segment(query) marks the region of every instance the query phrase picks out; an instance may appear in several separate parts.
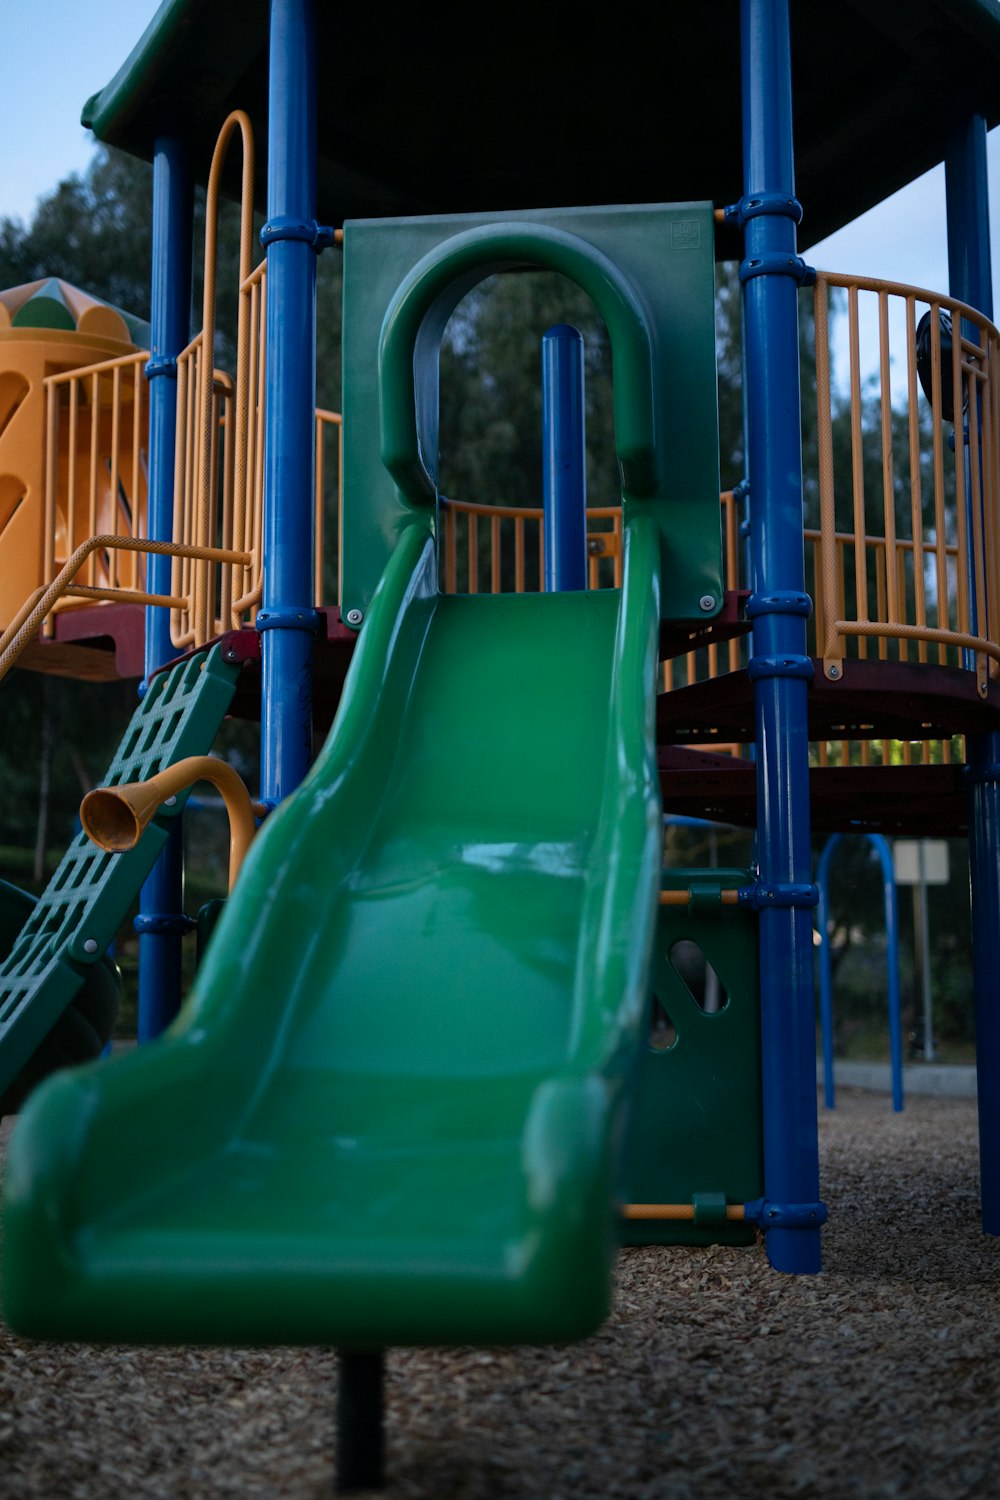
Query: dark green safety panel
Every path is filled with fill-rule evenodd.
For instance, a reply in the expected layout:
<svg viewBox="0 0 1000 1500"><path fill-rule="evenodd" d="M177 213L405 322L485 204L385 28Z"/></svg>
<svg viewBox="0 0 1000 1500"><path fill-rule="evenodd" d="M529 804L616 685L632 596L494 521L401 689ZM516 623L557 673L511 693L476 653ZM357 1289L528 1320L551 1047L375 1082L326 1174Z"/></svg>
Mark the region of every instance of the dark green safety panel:
<svg viewBox="0 0 1000 1500"><path fill-rule="evenodd" d="M111 957L107 955L89 968L78 991L10 1086L0 1089L0 1117L17 1112L29 1092L49 1073L61 1067L90 1061L97 1057L111 1037L121 1001L122 987L121 976ZM37 898L0 879L0 961L6 958L37 903Z"/></svg>
<svg viewBox="0 0 1000 1500"><path fill-rule="evenodd" d="M722 606L714 282L714 226L710 202L347 222L344 243L344 477L342 507L342 609L347 620L353 611L364 613L401 532L419 510L434 524L440 341L449 317L464 295L491 272L532 264L561 272L586 290L608 326L614 353L615 434L626 514L648 506L661 533L663 619L707 619Z"/></svg>
<svg viewBox="0 0 1000 1500"><path fill-rule="evenodd" d="M161 807L134 850L116 854L101 850L79 831L0 967L0 1095L14 1079L82 985L92 965L101 960L129 906L150 871L168 835L171 821L184 807L186 792L170 807ZM218 646L154 677L131 721L102 785L115 785L148 779L163 767L185 757L207 751L232 700L239 668L224 661Z"/></svg>
<svg viewBox="0 0 1000 1500"><path fill-rule="evenodd" d="M745 870L681 869L664 873L663 889L691 889L695 896L691 906L660 907L652 965L649 1030L642 1052L625 1156L623 1201L630 1203L690 1203L702 1195L723 1194L728 1204L741 1204L763 1196L763 1181L757 912L720 903L719 891L747 885L751 878ZM625 1243L749 1243L755 1238L753 1229L736 1224L714 1227L682 1222L624 1221ZM698 946L720 981L721 1010L707 1014L682 975L691 954L676 946L687 941Z"/></svg>

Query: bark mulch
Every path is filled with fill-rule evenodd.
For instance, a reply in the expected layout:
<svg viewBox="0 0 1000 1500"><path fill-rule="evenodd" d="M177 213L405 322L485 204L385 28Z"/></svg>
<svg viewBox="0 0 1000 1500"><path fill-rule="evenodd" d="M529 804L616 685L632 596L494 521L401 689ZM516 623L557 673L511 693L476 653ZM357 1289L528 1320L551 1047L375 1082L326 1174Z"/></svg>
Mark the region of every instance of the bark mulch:
<svg viewBox="0 0 1000 1500"><path fill-rule="evenodd" d="M615 1313L595 1338L566 1349L392 1351L388 1369L388 1500L491 1500L495 1497L662 1497L667 1500L744 1500L749 1496L994 1497L1000 1492L1000 1242L979 1234L975 1101L913 1097L896 1117L884 1097L841 1089L837 1113L822 1117L823 1193L831 1209L821 1277L789 1278L770 1271L760 1250L643 1248L621 1254ZM139 1349L27 1344L0 1327L0 1496L111 1500L127 1497L277 1496L310 1500L332 1493L335 1358L329 1350Z"/></svg>

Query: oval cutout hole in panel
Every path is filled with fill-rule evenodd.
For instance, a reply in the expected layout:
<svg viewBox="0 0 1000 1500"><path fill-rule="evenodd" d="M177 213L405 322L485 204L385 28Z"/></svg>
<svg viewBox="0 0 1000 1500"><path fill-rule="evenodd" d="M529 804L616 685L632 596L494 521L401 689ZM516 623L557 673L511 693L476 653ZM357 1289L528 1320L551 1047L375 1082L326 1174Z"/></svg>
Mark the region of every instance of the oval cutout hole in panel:
<svg viewBox="0 0 1000 1500"><path fill-rule="evenodd" d="M651 997L651 1005L650 1028L648 1041L651 1049L660 1052L668 1051L676 1044L678 1032L658 995L654 992Z"/></svg>
<svg viewBox="0 0 1000 1500"><path fill-rule="evenodd" d="M699 944L691 939L681 939L674 943L669 952L670 962L694 1001L706 1015L718 1014L727 1006L729 997L717 973L707 959Z"/></svg>

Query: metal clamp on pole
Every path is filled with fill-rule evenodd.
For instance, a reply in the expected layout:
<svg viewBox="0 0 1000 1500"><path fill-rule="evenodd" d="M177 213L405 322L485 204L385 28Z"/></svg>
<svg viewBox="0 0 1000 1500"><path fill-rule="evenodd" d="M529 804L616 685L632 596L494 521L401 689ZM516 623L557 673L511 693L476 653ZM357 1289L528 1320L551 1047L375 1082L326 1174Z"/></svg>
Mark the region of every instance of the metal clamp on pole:
<svg viewBox="0 0 1000 1500"><path fill-rule="evenodd" d="M788 218L797 225L801 222L803 215L802 205L794 195L778 192L763 191L750 196L745 196L736 203L728 206L724 209L724 221L742 227L751 219L766 215Z"/></svg>
<svg viewBox="0 0 1000 1500"><path fill-rule="evenodd" d="M268 630L277 629L308 631L317 635L325 634L326 618L322 611L318 609L281 608L280 606L266 610L258 610L254 624L259 634Z"/></svg>
<svg viewBox="0 0 1000 1500"><path fill-rule="evenodd" d="M147 381L163 376L175 379L177 375L178 363L175 357L167 355L152 355L144 365L144 375Z"/></svg>
<svg viewBox="0 0 1000 1500"><path fill-rule="evenodd" d="M814 676L814 665L811 657L794 654L777 656L757 655L751 658L746 671L750 680L779 677L798 678L811 682Z"/></svg>
<svg viewBox="0 0 1000 1500"><path fill-rule="evenodd" d="M766 1230L770 1228L793 1229L816 1229L828 1221L828 1210L826 1204L821 1201L810 1203L778 1203L763 1198L747 1202L744 1206L744 1221L758 1226Z"/></svg>
<svg viewBox="0 0 1000 1500"><path fill-rule="evenodd" d="M780 251L770 251L742 261L739 272L741 284L761 275L782 275L792 278L799 286L806 287L814 285L816 280L816 269L807 265L801 257Z"/></svg>
<svg viewBox="0 0 1000 1500"><path fill-rule="evenodd" d="M183 913L141 913L136 915L133 921L133 929L138 934L178 934L185 935L196 926L196 920Z"/></svg>
<svg viewBox="0 0 1000 1500"><path fill-rule="evenodd" d="M277 241L298 241L308 244L318 253L335 243L338 231L332 226L320 225L317 221L301 219L285 215L279 215L272 218L264 225L260 233L260 244L266 249L268 245Z"/></svg>
<svg viewBox="0 0 1000 1500"><path fill-rule="evenodd" d="M817 885L806 883L769 883L759 882L754 885L740 888L738 895L738 905L759 911L782 908L793 908L814 909L819 903L819 890Z"/></svg>
<svg viewBox="0 0 1000 1500"><path fill-rule="evenodd" d="M783 614L807 618L812 614L812 600L808 594L796 591L773 591L769 593L752 593L746 604L746 616L751 619L767 614Z"/></svg>

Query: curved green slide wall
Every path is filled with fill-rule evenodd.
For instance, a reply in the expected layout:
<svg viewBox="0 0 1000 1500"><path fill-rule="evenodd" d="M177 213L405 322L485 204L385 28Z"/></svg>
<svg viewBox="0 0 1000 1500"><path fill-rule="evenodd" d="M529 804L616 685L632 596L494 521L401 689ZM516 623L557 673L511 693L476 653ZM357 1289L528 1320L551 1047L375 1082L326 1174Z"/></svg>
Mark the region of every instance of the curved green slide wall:
<svg viewBox="0 0 1000 1500"><path fill-rule="evenodd" d="M52 1078L31 1099L10 1144L5 1213L5 1317L22 1334L78 1340L335 1344L347 1348L407 1343L546 1342L586 1335L607 1313L625 1096L638 1059L659 876L660 807L653 738L660 540L655 520L640 514L627 521L623 590L526 596L440 597L429 519L414 512L372 601L333 731L305 784L268 821L252 850L183 1014L164 1038L124 1058Z"/></svg>

